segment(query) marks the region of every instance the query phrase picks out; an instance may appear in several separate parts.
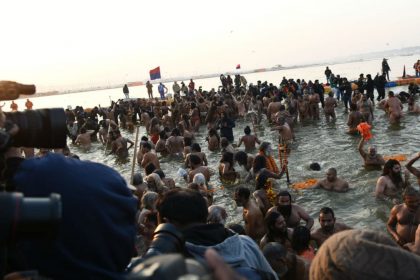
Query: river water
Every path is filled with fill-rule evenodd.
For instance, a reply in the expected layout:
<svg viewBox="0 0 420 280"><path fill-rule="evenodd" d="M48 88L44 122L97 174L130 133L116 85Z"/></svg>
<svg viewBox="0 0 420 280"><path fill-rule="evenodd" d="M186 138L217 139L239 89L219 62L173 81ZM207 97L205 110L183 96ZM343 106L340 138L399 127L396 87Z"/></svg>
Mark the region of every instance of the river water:
<svg viewBox="0 0 420 280"><path fill-rule="evenodd" d="M296 139L289 157L289 174L292 182L298 182L310 178L322 179L328 167L336 167L338 176L348 181L351 189L346 193L335 193L319 190L291 191L294 201L305 208L316 221L320 207L328 206L334 209L338 221L343 222L355 228L367 228L385 230L385 225L391 205L374 199L373 193L377 179L382 171L366 171L362 164L362 160L357 151L359 136L351 136L345 133L347 129L347 116L341 103L336 110L338 120L327 124L323 115L319 121L296 124ZM419 142L420 136L419 116L405 113L400 125L390 126L384 111L376 110L373 125L373 138L370 142L376 146L379 153L383 155L404 154L410 157L420 150ZM96 105L109 106L110 99L116 100L123 97L121 88L36 98L31 98L34 104L34 109L52 107L63 107L81 105L85 107L92 107ZM272 82L278 85L283 76L324 81L325 65L306 68L250 74L245 76L249 82L256 84L257 80ZM111 156L105 156L104 151L99 143L95 143L89 152L82 151L69 143L70 149L82 159L103 163L117 169L129 183L131 172L133 149L130 150L130 162L120 163ZM221 184L218 178L218 171L211 177L211 184L216 187L214 203L226 207L229 215L228 222L240 222L242 218L241 208L237 208L232 198L233 187L218 188ZM329 65L333 73L356 79L360 73L371 73L373 77L379 69L381 60L368 61ZM173 177L179 186L186 186L185 182L177 175L178 168L182 165L181 161L161 157L161 166L167 177ZM209 165L216 172L221 155L217 152L209 152L205 141L206 131L203 125L195 138L208 156ZM407 74L410 74L411 65L417 60L417 56L392 57L389 62L392 69L402 69L391 73L391 77L401 76L403 64L407 65ZM273 148L277 147L278 139L277 133L272 133L264 120L256 129L259 139L273 143ZM218 78L210 78L196 81L196 87L202 85L204 89L217 88L219 82ZM234 132L236 143L243 134L243 128L250 123L239 119ZM130 97L146 97L145 87L135 87L130 89ZM319 162L323 169L319 172L309 170L309 164L314 161ZM135 133L131 134L123 130L125 136L135 141ZM281 178L280 182L281 188L288 188L285 178ZM17 100L19 108L23 108L25 100ZM396 92L408 89L405 87L392 88ZM144 127L140 127L140 137L145 134ZM418 187L415 179L411 178L412 185ZM171 91L171 84L166 84ZM157 86L153 88L157 93ZM408 110L405 104L404 111ZM8 102L5 108L9 107Z"/></svg>

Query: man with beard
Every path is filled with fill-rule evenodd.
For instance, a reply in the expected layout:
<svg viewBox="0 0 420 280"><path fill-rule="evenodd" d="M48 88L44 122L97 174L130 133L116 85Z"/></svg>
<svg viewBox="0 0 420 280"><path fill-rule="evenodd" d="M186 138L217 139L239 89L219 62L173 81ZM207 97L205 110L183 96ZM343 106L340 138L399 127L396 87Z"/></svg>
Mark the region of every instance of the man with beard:
<svg viewBox="0 0 420 280"><path fill-rule="evenodd" d="M319 218L319 222L321 227L313 232L311 235L311 239L314 240L318 247L319 248L322 244L324 242L331 236L336 233L344 230L351 229L351 228L344 224L336 222L333 210L328 207L324 207L320 209Z"/></svg>
<svg viewBox="0 0 420 280"><path fill-rule="evenodd" d="M234 195L234 199L237 205L243 207L243 217L245 224L245 231L247 235L258 242L265 234L264 219L263 213L262 213L257 204L254 200L250 199L250 194L251 194L249 189L245 187L238 187L235 191Z"/></svg>
<svg viewBox="0 0 420 280"><path fill-rule="evenodd" d="M375 193L376 197L380 198L384 198L388 197L389 198L396 199L400 191L407 186L407 178L404 180L401 174L401 165L397 160L391 159L385 163L381 177L377 181Z"/></svg>
<svg viewBox="0 0 420 280"><path fill-rule="evenodd" d="M326 173L326 178L322 180L320 180L311 188L320 188L331 191L340 192L344 192L348 191L349 187L349 183L342 179L337 177L337 172L335 168L329 168Z"/></svg>
<svg viewBox="0 0 420 280"><path fill-rule="evenodd" d="M420 204L419 195L417 191L409 187L404 191L403 196L404 204L395 205L391 210L389 219L387 223L387 229L388 231L398 244L402 246L407 243L415 241L415 236L416 230L420 222Z"/></svg>
<svg viewBox="0 0 420 280"><path fill-rule="evenodd" d="M276 212L272 212L267 214L264 220L265 222L267 232L261 240L260 243L260 248L264 248L267 243L272 242L278 242L287 248L292 250L291 241L293 230L287 227L286 222L284 218L280 213Z"/></svg>
<svg viewBox="0 0 420 280"><path fill-rule="evenodd" d="M310 230L315 222L304 209L298 205L292 203L292 199L290 193L287 191L281 191L277 196L277 205L269 209L268 213L277 211L282 214L286 221L287 227L294 228L300 225L300 221L303 220L306 222L306 227Z"/></svg>
<svg viewBox="0 0 420 280"><path fill-rule="evenodd" d="M364 141L363 136L360 141L358 146L358 150L364 161L364 166L367 168L371 167L374 168L381 168L385 163L385 162L382 156L376 152L376 148L372 146L369 147L367 152L363 149L364 145Z"/></svg>

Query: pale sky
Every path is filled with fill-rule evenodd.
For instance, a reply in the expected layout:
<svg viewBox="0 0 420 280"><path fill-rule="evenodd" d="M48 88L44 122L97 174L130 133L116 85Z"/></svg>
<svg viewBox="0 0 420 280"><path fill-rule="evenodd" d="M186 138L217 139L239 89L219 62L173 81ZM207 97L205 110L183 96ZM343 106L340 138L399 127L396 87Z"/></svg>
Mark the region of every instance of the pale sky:
<svg viewBox="0 0 420 280"><path fill-rule="evenodd" d="M238 1L218 0L207 1L201 0L152 0L148 1L122 0L117 1L77 0L65 1L55 0L9 1L5 0L1 6L0 26L2 38L0 45L0 80L13 80L25 83L35 83L39 90L77 88L122 83L148 79L148 70L161 66L162 78L232 71L239 62L243 69L270 67L279 64L284 66L314 62L361 53L414 46L420 46L420 0L389 1L351 0Z"/></svg>

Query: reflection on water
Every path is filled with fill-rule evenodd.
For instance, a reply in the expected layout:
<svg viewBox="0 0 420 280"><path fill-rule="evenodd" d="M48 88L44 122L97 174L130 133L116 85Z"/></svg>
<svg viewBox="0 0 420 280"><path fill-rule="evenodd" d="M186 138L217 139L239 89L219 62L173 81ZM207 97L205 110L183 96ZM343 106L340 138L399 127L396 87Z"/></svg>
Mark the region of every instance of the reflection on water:
<svg viewBox="0 0 420 280"><path fill-rule="evenodd" d="M317 122L309 122L302 124L296 124L296 141L292 146L292 151L289 157L289 174L292 182L298 182L310 178L323 178L327 168L334 167L338 170L338 176L349 182L351 190L346 193L334 193L321 190L308 190L298 191L290 190L296 202L304 207L316 221L319 209L325 206L333 208L338 220L358 228L371 228L385 230L385 225L391 205L384 202L377 202L373 195L377 178L382 174L380 170L366 171L362 164L362 159L356 150L360 137L345 134L347 117L341 104L337 109L337 121L326 123L324 118ZM377 110L373 124L373 138L368 145L375 145L379 153L383 155L404 154L410 157L419 150L418 140L420 136L420 130L417 126L418 116L406 114L400 126L390 126L383 112ZM83 159L101 162L116 169L129 181L131 170L131 162L123 163L118 163L113 156L105 156L104 151L99 143L94 143L91 150L87 154L75 147L70 147ZM216 189L214 203L224 205L229 213L228 222L242 222L242 213L236 206L232 198L232 193L235 186ZM177 174L178 169L183 163L181 159L161 158L161 166L167 177L173 177L179 186L186 186L185 182ZM204 125L196 136L196 140L208 156L208 161L213 171L217 170L219 160L221 156L219 152L209 152L205 140L206 133ZM269 127L262 125L256 127L258 136L261 140L273 143L273 147L277 147L278 139L276 134L269 132ZM243 134L243 129L248 123L240 120L236 124L234 134L236 143ZM318 162L323 169L318 172L309 170L309 164L314 161ZM218 175L215 171L210 183L217 187L221 185ZM287 188L286 179L282 178L280 182L281 188ZM134 140L136 135L123 132L124 136ZM144 133L144 127L140 127L140 138ZM417 186L415 179L411 178L412 185ZM133 149L130 149L130 161L133 156Z"/></svg>

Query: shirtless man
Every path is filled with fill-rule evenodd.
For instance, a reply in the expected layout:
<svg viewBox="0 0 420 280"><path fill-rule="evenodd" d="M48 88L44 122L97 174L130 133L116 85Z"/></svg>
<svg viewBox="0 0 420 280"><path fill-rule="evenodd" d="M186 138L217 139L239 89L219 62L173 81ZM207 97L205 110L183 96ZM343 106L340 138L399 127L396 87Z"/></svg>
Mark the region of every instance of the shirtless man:
<svg viewBox="0 0 420 280"><path fill-rule="evenodd" d="M165 131L163 129L159 134L159 139L156 144L155 149L156 153L160 153L160 155L164 157L168 155L169 153L166 147L166 141L168 137L167 136Z"/></svg>
<svg viewBox="0 0 420 280"><path fill-rule="evenodd" d="M308 96L309 95L305 94L304 97L299 96L298 99L298 113L300 122L303 122L308 119L309 115L309 109Z"/></svg>
<svg viewBox="0 0 420 280"><path fill-rule="evenodd" d="M415 241L415 236L416 230L420 222L420 201L418 192L412 188L407 188L403 194L403 204L395 205L391 210L389 219L387 223L387 229L388 231L398 244L402 246L407 243Z"/></svg>
<svg viewBox="0 0 420 280"><path fill-rule="evenodd" d="M404 244L404 248L408 249L408 250L417 255L420 255L420 225L418 225L415 234L415 238L414 242L411 242Z"/></svg>
<svg viewBox="0 0 420 280"><path fill-rule="evenodd" d="M394 124L399 122L402 116L402 112L403 106L401 102L398 98L394 96L394 94L391 90L388 94L388 98L385 104L385 110L388 112L391 124Z"/></svg>
<svg viewBox="0 0 420 280"><path fill-rule="evenodd" d="M282 143L287 143L293 140L293 134L291 129L289 125L285 120L285 118L278 118L277 123L278 125L271 129L279 131L279 138Z"/></svg>
<svg viewBox="0 0 420 280"><path fill-rule="evenodd" d="M311 234L311 239L314 240L318 248L331 236L336 233L344 230L351 229L351 228L344 224L336 222L333 210L328 207L324 207L320 209L319 218L319 222L321 227L313 232Z"/></svg>
<svg viewBox="0 0 420 280"><path fill-rule="evenodd" d="M337 101L334 97L334 93L333 92L329 92L331 93L328 93L328 97L325 100L324 107L324 111L327 123L328 121L329 123L331 117L334 122L336 120L335 107L337 107L338 106Z"/></svg>
<svg viewBox="0 0 420 280"><path fill-rule="evenodd" d="M201 148L199 144L197 143L193 143L191 146L191 153L187 154L184 164L186 168L190 167L190 158L189 160L190 155L197 155L202 161L201 165L205 166L209 165L208 164L207 158L205 153L203 152L201 152Z"/></svg>
<svg viewBox="0 0 420 280"><path fill-rule="evenodd" d="M331 191L340 192L344 192L348 191L349 187L349 186L348 182L344 181L344 180L337 177L337 172L335 168L329 168L326 173L326 179L320 180L311 188L320 188Z"/></svg>
<svg viewBox="0 0 420 280"><path fill-rule="evenodd" d="M420 185L420 170L412 166L419 158L420 160L420 151L415 157L408 162L405 166L409 172L410 172L415 176L416 176L419 187Z"/></svg>
<svg viewBox="0 0 420 280"><path fill-rule="evenodd" d="M245 229L246 235L250 236L250 237L258 242L265 234L264 217L261 211L258 206L254 200L250 198L250 190L245 187L238 187L235 191L234 195L234 199L237 205L243 207L243 217L245 224Z"/></svg>
<svg viewBox="0 0 420 280"><path fill-rule="evenodd" d="M276 98L272 98L272 101L268 104L267 111L267 118L269 121L270 122L274 122L275 120L274 115L278 112L280 111L281 101L280 101Z"/></svg>
<svg viewBox="0 0 420 280"><path fill-rule="evenodd" d="M123 160L128 158L129 154L128 155L128 151L134 144L134 142L129 139L122 137L122 136L119 130L117 130L116 133L116 138L113 142L112 145L112 149L111 153L113 153L117 155L119 159ZM130 144L129 146L127 145Z"/></svg>
<svg viewBox="0 0 420 280"><path fill-rule="evenodd" d="M385 161L381 155L376 152L376 148L372 146L369 146L367 154L364 150L364 141L363 136L360 141L358 146L358 150L360 154L364 161L364 166L367 168L371 167L374 168L381 168L385 163Z"/></svg>
<svg viewBox="0 0 420 280"><path fill-rule="evenodd" d="M189 158L191 167L191 169L188 174L188 177L184 179L186 179L190 184L192 182L195 175L199 173L203 174L205 176L207 184L210 180L211 174L209 168L206 166L202 166L202 161L200 157L196 155L192 154Z"/></svg>
<svg viewBox="0 0 420 280"><path fill-rule="evenodd" d="M377 181L376 186L375 193L376 197L381 198L386 198L386 197L394 199L394 203L395 203L400 191L407 186L407 178L404 180L401 174L401 167L400 163L396 160L390 159L384 165L382 174Z"/></svg>
<svg viewBox="0 0 420 280"><path fill-rule="evenodd" d="M244 130L245 135L241 137L237 147L240 147L243 142L245 146L245 152L251 152L255 151L255 145L256 143L260 144L261 143L259 139L258 139L256 135L251 135L251 130L249 126L246 126Z"/></svg>
<svg viewBox="0 0 420 280"><path fill-rule="evenodd" d="M409 96L411 97L408 100L408 112L416 114L419 114L420 112L420 107L419 105L415 103L415 98L413 96Z"/></svg>
<svg viewBox="0 0 420 280"><path fill-rule="evenodd" d="M358 133L357 126L363 121L363 117L361 113L357 110L357 105L353 103L351 103L350 106L350 113L348 116L347 124L349 128L348 131L349 134L354 134Z"/></svg>
<svg viewBox="0 0 420 280"><path fill-rule="evenodd" d="M274 206L268 210L267 214L268 213L276 211L282 214L285 219L288 228L294 228L300 225L300 221L303 220L306 222L306 227L310 230L315 222L304 209L300 206L296 204L292 204L291 196L288 191L281 191L277 196L277 206Z"/></svg>
<svg viewBox="0 0 420 280"><path fill-rule="evenodd" d="M178 128L174 128L172 131L171 136L167 139L166 143L166 147L170 155L175 155L181 157L182 157L183 152L184 148L183 138L184 137L180 136L180 132Z"/></svg>
<svg viewBox="0 0 420 280"><path fill-rule="evenodd" d="M91 135L95 133L95 131L91 130L87 131L83 126L80 131L80 133L77 137L75 141L75 143L79 145L83 148L87 150L88 149L91 147Z"/></svg>
<svg viewBox="0 0 420 280"><path fill-rule="evenodd" d="M216 130L217 129L211 128L208 132L208 137L207 135L206 141L208 141L208 150L213 152L219 149L220 149L220 138Z"/></svg>
<svg viewBox="0 0 420 280"><path fill-rule="evenodd" d="M152 147L150 143L148 142L143 142L142 141L140 150L143 156L142 157L141 162L139 162L139 157L137 157L138 162L140 166L144 168L150 163L152 163L155 167L156 169L160 168L160 164L159 160L157 156L153 151L152 153Z"/></svg>
<svg viewBox="0 0 420 280"><path fill-rule="evenodd" d="M276 212L272 212L265 215L264 222L266 227L267 233L263 237L260 242L260 248L264 248L265 245L270 242L278 242L284 246L291 251L292 246L291 243L292 238L293 230L287 227L284 217L280 213Z"/></svg>
<svg viewBox="0 0 420 280"><path fill-rule="evenodd" d="M371 100L367 98L367 96L366 95L362 95L361 99L357 102L358 111L361 113L365 121L369 123L371 125L374 118L373 112L374 108L374 106Z"/></svg>
<svg viewBox="0 0 420 280"><path fill-rule="evenodd" d="M319 106L320 98L318 93L313 93L309 95L309 101L310 117L314 120L319 120Z"/></svg>

